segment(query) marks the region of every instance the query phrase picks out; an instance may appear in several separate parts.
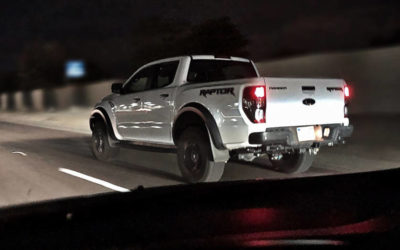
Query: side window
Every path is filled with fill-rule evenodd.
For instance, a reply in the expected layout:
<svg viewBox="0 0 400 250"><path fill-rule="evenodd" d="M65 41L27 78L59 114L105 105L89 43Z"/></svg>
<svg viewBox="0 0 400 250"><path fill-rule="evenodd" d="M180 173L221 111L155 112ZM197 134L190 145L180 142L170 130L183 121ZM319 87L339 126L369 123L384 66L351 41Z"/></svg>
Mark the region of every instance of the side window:
<svg viewBox="0 0 400 250"><path fill-rule="evenodd" d="M123 91L125 94L139 92L150 89L151 85L152 77L152 72L154 68L155 67L150 66L150 67L145 68L135 74L131 80L123 87Z"/></svg>
<svg viewBox="0 0 400 250"><path fill-rule="evenodd" d="M179 61L173 61L171 62L163 63L155 65L156 67L155 81L155 85L154 88L161 88L166 86L172 83L175 77L176 72L179 64Z"/></svg>

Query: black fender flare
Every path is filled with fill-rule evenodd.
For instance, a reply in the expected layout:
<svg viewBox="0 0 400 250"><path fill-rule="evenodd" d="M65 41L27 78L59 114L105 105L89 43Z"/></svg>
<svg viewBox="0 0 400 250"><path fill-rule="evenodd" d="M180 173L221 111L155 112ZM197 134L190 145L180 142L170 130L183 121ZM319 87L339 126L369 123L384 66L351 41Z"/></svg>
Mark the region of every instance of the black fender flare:
<svg viewBox="0 0 400 250"><path fill-rule="evenodd" d="M206 108L202 105L198 103L189 103L182 107L178 113L174 120L172 131L173 136L176 132L176 127L175 125L180 116L187 112L193 112L199 116L203 121L207 128L211 136L212 143L214 144L215 148L222 150L222 149L226 149L224 145L223 144L221 136L217 125L214 118L208 109ZM174 140L175 142L175 137Z"/></svg>
<svg viewBox="0 0 400 250"><path fill-rule="evenodd" d="M110 118L109 117L105 109L101 107L97 107L97 108L93 110L91 114L90 119L89 125L91 130L93 130L93 124L92 120L96 119L97 117L101 117L105 124L109 135L113 140L118 140L115 135L113 129Z"/></svg>

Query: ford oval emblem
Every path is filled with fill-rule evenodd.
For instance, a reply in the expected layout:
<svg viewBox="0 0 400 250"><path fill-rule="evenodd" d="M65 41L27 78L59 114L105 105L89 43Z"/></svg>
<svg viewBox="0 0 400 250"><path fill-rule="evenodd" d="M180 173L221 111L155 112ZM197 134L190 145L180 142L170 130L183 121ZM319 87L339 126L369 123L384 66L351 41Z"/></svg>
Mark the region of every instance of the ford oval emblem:
<svg viewBox="0 0 400 250"><path fill-rule="evenodd" d="M315 100L311 98L307 98L303 100L303 104L309 106L310 106L315 104Z"/></svg>

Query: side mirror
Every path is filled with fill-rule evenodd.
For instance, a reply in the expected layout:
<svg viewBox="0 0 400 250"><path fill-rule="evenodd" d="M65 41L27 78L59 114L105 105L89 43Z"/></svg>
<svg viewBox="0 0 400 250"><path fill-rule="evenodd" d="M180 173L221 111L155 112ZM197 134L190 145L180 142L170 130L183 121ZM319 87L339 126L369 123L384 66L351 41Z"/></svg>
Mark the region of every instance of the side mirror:
<svg viewBox="0 0 400 250"><path fill-rule="evenodd" d="M120 94L122 89L123 84L121 83L113 83L111 87L112 93Z"/></svg>

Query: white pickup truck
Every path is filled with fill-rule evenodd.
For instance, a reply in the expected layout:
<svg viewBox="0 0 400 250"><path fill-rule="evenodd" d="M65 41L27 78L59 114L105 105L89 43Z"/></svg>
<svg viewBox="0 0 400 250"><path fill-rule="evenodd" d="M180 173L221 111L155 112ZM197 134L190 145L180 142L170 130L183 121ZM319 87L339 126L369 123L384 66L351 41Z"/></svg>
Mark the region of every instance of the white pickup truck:
<svg viewBox="0 0 400 250"><path fill-rule="evenodd" d="M232 157L250 161L257 157L268 155L273 167L278 170L290 173L298 173L308 170L321 146L331 146L338 143L344 142L344 138L351 136L353 129L347 116L349 89L344 80L338 79L266 78L260 76L253 62L247 59L235 57L195 56L183 56L151 62L138 69L125 83L113 83L112 93L96 105L90 117L90 126L92 130L92 151L95 157L101 160L108 160L116 156L120 146L129 145L176 149L179 167L184 178L189 182L218 181L222 176L226 162Z"/></svg>

